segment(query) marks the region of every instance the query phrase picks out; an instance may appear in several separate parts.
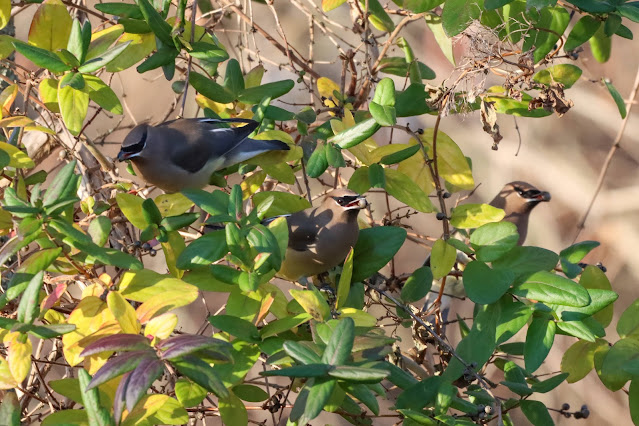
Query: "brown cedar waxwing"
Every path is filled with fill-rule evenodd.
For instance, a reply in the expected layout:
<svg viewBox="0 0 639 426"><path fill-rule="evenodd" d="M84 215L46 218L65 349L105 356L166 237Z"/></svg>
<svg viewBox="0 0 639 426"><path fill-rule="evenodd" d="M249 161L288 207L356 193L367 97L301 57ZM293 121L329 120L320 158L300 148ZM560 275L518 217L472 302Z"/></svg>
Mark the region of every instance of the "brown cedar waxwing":
<svg viewBox="0 0 639 426"><path fill-rule="evenodd" d="M284 142L273 140L254 140L247 137L260 125L255 120L236 118L227 119L194 118L168 121L155 126L141 124L132 129L123 141L121 149L117 157L119 161L130 159L137 174L148 183L168 192L175 192L187 188L201 188L208 185L212 174L217 171L249 159L266 152L276 150L290 150L289 146ZM244 126L231 128L219 126L223 123L248 123Z"/></svg>
<svg viewBox="0 0 639 426"><path fill-rule="evenodd" d="M516 225L519 236L518 244L522 245L526 238L530 213L540 202L545 202L550 201L551 197L550 193L538 189L529 183L521 181L514 181L505 185L489 205L503 209L505 213L504 221L510 222ZM465 293L462 279L449 276L446 280L445 293L450 294L456 297L464 297ZM451 301L449 296L444 295L441 300L440 311L444 322L446 321ZM465 264L470 260L464 253L457 251L457 261ZM433 301L432 293L426 298L424 309ZM432 288L435 292L439 290L440 283L434 280ZM423 265L430 266L430 257L429 255Z"/></svg>
<svg viewBox="0 0 639 426"><path fill-rule="evenodd" d="M359 233L357 218L359 211L369 205L364 197L346 188L334 190L326 194L318 207L308 209L289 215L287 219L289 230L289 242L279 275L291 280L296 280L303 276L307 277L316 275L327 271L344 261L349 251L356 243Z"/></svg>
<svg viewBox="0 0 639 426"><path fill-rule="evenodd" d="M512 223L516 225L519 236L518 244L522 245L526 238L530 212L541 202L545 202L550 201L551 195L547 192L539 190L527 182L519 181L507 183L504 187L490 203L490 205L505 210L505 216L503 220Z"/></svg>

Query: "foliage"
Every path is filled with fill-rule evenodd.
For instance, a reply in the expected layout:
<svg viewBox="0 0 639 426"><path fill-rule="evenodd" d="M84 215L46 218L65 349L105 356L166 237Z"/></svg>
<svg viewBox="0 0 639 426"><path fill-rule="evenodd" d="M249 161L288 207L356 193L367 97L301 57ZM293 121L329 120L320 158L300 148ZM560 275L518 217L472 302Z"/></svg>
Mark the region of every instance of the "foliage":
<svg viewBox="0 0 639 426"><path fill-rule="evenodd" d="M0 35L0 56L19 75L0 92L0 162L5 180L0 214L2 285L0 388L5 390L0 416L15 425L43 419L41 424L183 424L198 416L219 415L226 425L247 425L250 406L270 412L274 425L285 414L289 424L306 424L326 410L355 424L372 424L381 413L407 424L470 424L497 419L511 425L510 412L519 408L533 425L553 424L547 407L535 398L564 382L575 383L595 369L604 386L613 391L628 387L632 420L639 425L639 300L626 309L617 322L618 342L605 340L616 295L602 269L580 262L599 243L582 240L557 254L539 247L519 246L516 227L502 220L505 212L485 204L446 205L450 196L476 187L470 163L456 143L437 128L446 115L478 111L495 150L501 138L497 119L505 115L535 118L567 114L572 104L565 94L582 75L579 66L559 60L577 60L587 42L596 60L607 61L615 37L633 38L626 21L639 22L639 3L615 1L433 0L362 1L321 0L322 19L331 21L350 8L354 32L366 40L357 49L339 53L345 67L341 85L319 74L298 52L269 35L256 12L250 16L230 2L220 1L224 12L255 22L254 30L279 48L297 77L263 83L264 65L249 69L218 39L216 23L185 20L188 8L216 16L212 2L179 0L174 10L169 2L142 0L75 6L60 0L46 0L37 7L26 41ZM249 117L261 123L255 138L284 140L293 147L286 153L268 153L211 177L219 189L150 196L114 174L114 163L97 149L86 130L98 115L123 115L122 96L111 89L111 76L133 67L142 75L158 68L183 100L189 87L197 92L196 101L208 117ZM377 187L409 212L402 216L389 209L383 218L369 219L343 266L329 274L331 293L312 287L284 292L274 281L286 253L288 230L284 217L263 225L262 219L306 209L311 198L309 180L330 187L352 172L347 186L361 194ZM462 339L449 347L444 328L415 314L436 279L460 276L475 310L471 322L459 321ZM424 83L436 76L400 34L411 21L432 33L445 56L454 63L453 38L465 33L472 64L458 68L458 76L437 87ZM433 244L430 265L386 277L381 272L408 240L403 218L436 213L445 235ZM225 313L207 317L215 333L190 334L179 330L176 308L192 306L203 292L226 296ZM37 164L26 154L23 140L27 132L45 132L65 149L67 163L52 176L32 171ZM562 359L561 373L545 379L539 372L558 334L576 339ZM302 87L312 94L312 103L290 111L276 101ZM434 129L410 129L401 119L427 114L438 117ZM394 346L400 342L392 327L411 329L414 358ZM219 229L192 237L201 209ZM168 274L150 270L147 261L161 247ZM15 51L40 70L28 75L8 57ZM601 81L625 118L627 106L608 80ZM483 87L481 75L492 71L504 81L499 86ZM11 19L11 2L0 0L0 27ZM392 144L380 144L372 138L391 128ZM46 374L57 366L66 367L63 379L51 380ZM451 226L471 232L467 239L451 238ZM254 2L254 10L277 12L271 2ZM560 413L578 418L588 417L587 408L571 413L564 407ZM14 105L19 91L28 99L23 109ZM488 377L499 369L505 380L493 384ZM307 192L302 196L272 189L276 186ZM469 260L460 270L456 265L461 250ZM33 343L52 345L48 358ZM241 176L241 184L229 185L225 176ZM435 365L423 359L427 351L437 354ZM474 93L463 91L469 81L477 83ZM32 413L33 400L48 401ZM389 56L393 44L404 56ZM380 399L391 400L382 413ZM323 35L332 35L322 21Z"/></svg>

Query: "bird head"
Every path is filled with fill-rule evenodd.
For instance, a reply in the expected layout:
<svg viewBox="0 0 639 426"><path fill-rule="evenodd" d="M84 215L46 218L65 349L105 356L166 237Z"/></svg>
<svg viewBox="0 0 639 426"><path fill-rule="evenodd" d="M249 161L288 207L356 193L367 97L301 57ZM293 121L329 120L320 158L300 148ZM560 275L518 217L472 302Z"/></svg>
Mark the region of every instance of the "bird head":
<svg viewBox="0 0 639 426"><path fill-rule="evenodd" d="M340 209L344 211L354 211L356 212L367 207L368 203L365 197L355 192L345 188L337 189L327 193L324 199L324 203L327 204L334 209Z"/></svg>
<svg viewBox="0 0 639 426"><path fill-rule="evenodd" d="M146 124L140 124L132 129L125 138L121 146L121 149L117 156L117 161L124 161L139 156L146 146L147 137L149 126Z"/></svg>
<svg viewBox="0 0 639 426"><path fill-rule="evenodd" d="M503 188L490 204L495 207L504 209L507 217L512 214L522 214L530 212L533 208L541 202L545 202L550 201L551 197L550 193L538 189L529 183L521 181L516 181L506 184Z"/></svg>

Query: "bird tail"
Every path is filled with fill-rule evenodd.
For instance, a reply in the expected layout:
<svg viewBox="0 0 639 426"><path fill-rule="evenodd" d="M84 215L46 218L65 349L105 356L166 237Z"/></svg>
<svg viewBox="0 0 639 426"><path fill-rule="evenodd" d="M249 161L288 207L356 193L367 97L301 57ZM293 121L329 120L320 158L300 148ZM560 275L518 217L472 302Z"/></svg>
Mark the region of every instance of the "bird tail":
<svg viewBox="0 0 639 426"><path fill-rule="evenodd" d="M289 145L281 141L275 140L258 140L247 138L224 155L225 161L218 169L222 169L241 162L248 160L261 154L272 151L285 151L290 150Z"/></svg>
<svg viewBox="0 0 639 426"><path fill-rule="evenodd" d="M290 149L289 145L284 142L277 140L259 140L247 138L246 141L249 145L246 146L252 148L250 149L261 150L263 152L278 150L282 150L286 151Z"/></svg>

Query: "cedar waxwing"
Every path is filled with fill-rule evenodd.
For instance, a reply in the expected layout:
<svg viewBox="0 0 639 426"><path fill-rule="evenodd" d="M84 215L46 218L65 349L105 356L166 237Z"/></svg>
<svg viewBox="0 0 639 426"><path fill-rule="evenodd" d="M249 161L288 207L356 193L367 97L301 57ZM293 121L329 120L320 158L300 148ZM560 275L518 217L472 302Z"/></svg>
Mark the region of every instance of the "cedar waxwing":
<svg viewBox="0 0 639 426"><path fill-rule="evenodd" d="M290 215L287 219L289 230L289 242L279 275L291 280L317 275L327 271L344 261L349 251L356 243L359 233L357 218L359 211L369 205L364 197L346 188L334 190L326 194L318 207L304 210Z"/></svg>
<svg viewBox="0 0 639 426"><path fill-rule="evenodd" d="M530 213L540 202L545 202L550 201L551 197L550 193L538 189L529 183L521 181L516 181L506 184L493 200L488 204L503 209L505 213L504 221L510 222L516 225L519 236L518 244L522 245L526 238ZM449 276L446 280L445 293L450 294L456 297L465 297L462 279ZM444 295L441 300L440 311L444 322L447 320L447 316L450 308L451 297ZM469 259L464 253L457 251L457 262L468 263ZM433 292L426 299L424 306L425 310L432 302ZM440 282L434 280L432 289L437 292L440 287ZM423 265L430 266L430 257L429 255Z"/></svg>
<svg viewBox="0 0 639 426"><path fill-rule="evenodd" d="M168 192L175 192L187 188L201 188L209 184L209 179L214 172L244 161L266 152L276 150L290 150L289 146L284 142L273 140L254 140L247 137L260 125L255 120L236 118L227 119L194 118L192 119L179 119L162 123L156 126L141 124L132 129L123 142L117 160L122 161L130 159L137 174L148 183ZM218 126L222 123L248 123L244 126L231 128Z"/></svg>

